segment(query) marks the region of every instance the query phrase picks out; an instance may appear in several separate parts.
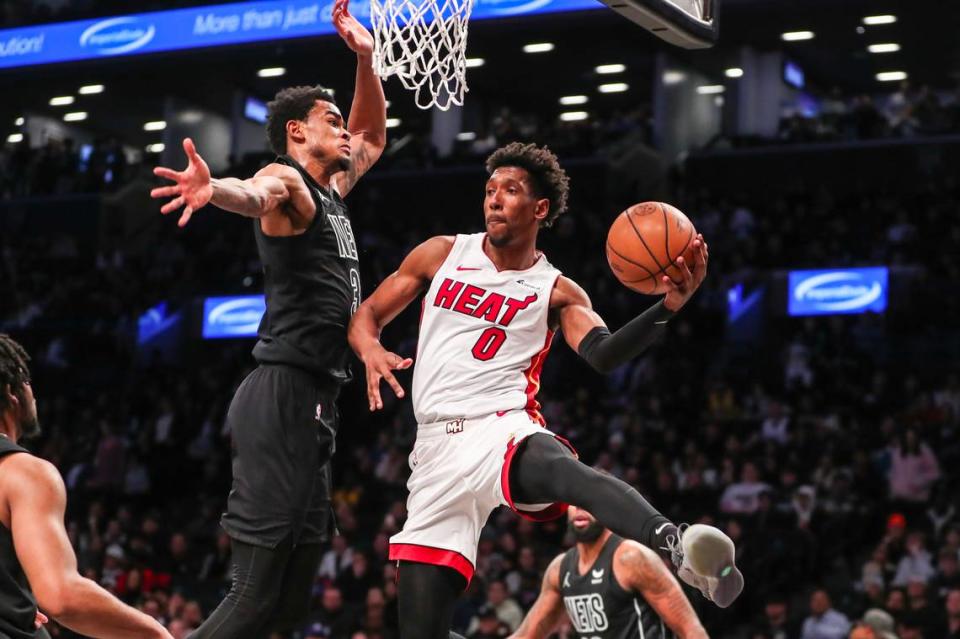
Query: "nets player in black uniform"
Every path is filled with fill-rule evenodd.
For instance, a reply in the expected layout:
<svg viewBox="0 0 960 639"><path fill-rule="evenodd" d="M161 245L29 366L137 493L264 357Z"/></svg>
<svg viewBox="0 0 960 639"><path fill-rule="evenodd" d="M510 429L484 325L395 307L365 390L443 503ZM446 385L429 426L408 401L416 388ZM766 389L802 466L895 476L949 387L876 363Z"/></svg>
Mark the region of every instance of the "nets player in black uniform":
<svg viewBox="0 0 960 639"><path fill-rule="evenodd" d="M578 543L552 561L545 574L540 595L514 635L513 639L543 639L553 632L565 611L577 637L587 639L706 639L707 635L678 582L657 554L639 543L616 536L584 510L571 506L568 512L569 529Z"/></svg>
<svg viewBox="0 0 960 639"><path fill-rule="evenodd" d="M184 207L179 223L185 225L194 211L208 203L251 218L264 274L266 308L253 354L259 365L240 385L226 416L233 435L233 484L222 524L232 539L233 586L227 597L192 637L262 637L273 631L286 632L297 628L308 613L312 584L319 562L322 544L332 533L330 462L338 423L335 401L342 383L349 379L346 328L361 299L357 248L343 197L379 157L386 143L386 110L380 81L372 69L373 36L348 13L347 0L337 0L333 12L334 26L358 58L355 94L348 124L331 96L318 86L282 89L268 106L267 134L278 159L249 179L213 179L190 139L183 141L189 164L181 173L160 166L154 173L177 183L153 190L153 197L174 197L160 209L165 214Z"/></svg>
<svg viewBox="0 0 960 639"><path fill-rule="evenodd" d="M38 605L63 625L84 636L107 639L134 638L171 639L171 635L154 619L124 604L94 582L81 576L77 570L77 561L64 527L66 496L64 484L58 470L49 463L32 455L17 442L39 434L36 404L30 380L27 354L21 346L7 335L0 334L0 639L29 639L50 637L40 625L47 620L38 610Z"/></svg>

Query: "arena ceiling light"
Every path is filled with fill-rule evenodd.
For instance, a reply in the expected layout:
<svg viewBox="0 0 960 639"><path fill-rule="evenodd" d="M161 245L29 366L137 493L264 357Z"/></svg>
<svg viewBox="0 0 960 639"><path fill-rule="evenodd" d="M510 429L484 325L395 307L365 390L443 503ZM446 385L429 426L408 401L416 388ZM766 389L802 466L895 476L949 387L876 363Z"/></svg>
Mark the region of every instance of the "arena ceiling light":
<svg viewBox="0 0 960 639"><path fill-rule="evenodd" d="M531 43L523 46L523 51L528 54L543 53L554 50L555 46L553 43L547 42L540 43Z"/></svg>
<svg viewBox="0 0 960 639"><path fill-rule="evenodd" d="M729 68L725 70L725 76L729 78L738 78L742 77L744 73L742 69L734 67L735 68Z"/></svg>
<svg viewBox="0 0 960 639"><path fill-rule="evenodd" d="M580 121L586 120L588 117L588 113L584 111L574 111L570 112L565 112L560 114L560 120L567 122Z"/></svg>
<svg viewBox="0 0 960 639"><path fill-rule="evenodd" d="M73 104L75 100L74 96L59 96L52 98L49 102L50 106L64 106Z"/></svg>
<svg viewBox="0 0 960 639"><path fill-rule="evenodd" d="M663 73L662 80L665 85L674 85L682 83L687 78L686 74L680 71L672 70L668 70Z"/></svg>
<svg viewBox="0 0 960 639"><path fill-rule="evenodd" d="M83 121L87 119L89 113L81 111L82 112L71 112L67 113L63 116L63 120L67 122L74 122Z"/></svg>
<svg viewBox="0 0 960 639"><path fill-rule="evenodd" d="M467 58L465 62L467 68L474 68L483 66L485 64L485 60L482 58Z"/></svg>
<svg viewBox="0 0 960 639"><path fill-rule="evenodd" d="M725 91L725 87L722 85L701 85L696 88L696 92L701 95L711 95L720 94Z"/></svg>
<svg viewBox="0 0 960 639"><path fill-rule="evenodd" d="M896 43L880 43L876 44L872 44L867 46L868 52L876 54L897 52L901 49L900 45Z"/></svg>
<svg viewBox="0 0 960 639"><path fill-rule="evenodd" d="M900 81L908 79L908 74L903 71L888 71L884 72L876 73L876 80L883 82Z"/></svg>
<svg viewBox="0 0 960 639"><path fill-rule="evenodd" d="M395 128L401 125L401 121L399 118L386 118L386 128Z"/></svg>
<svg viewBox="0 0 960 639"><path fill-rule="evenodd" d="M283 67L269 67L267 68L263 68L257 71L258 77L265 78L274 77L278 77L282 76L286 74L286 69Z"/></svg>
<svg viewBox="0 0 960 639"><path fill-rule="evenodd" d="M863 24L871 26L891 24L897 21L896 15L887 14L882 15L868 16L863 18Z"/></svg>
<svg viewBox="0 0 960 639"><path fill-rule="evenodd" d="M579 105L584 104L588 102L588 96L584 95L570 95L568 96L562 96L559 100L559 104L568 106L573 105Z"/></svg>
<svg viewBox="0 0 960 639"><path fill-rule="evenodd" d="M103 93L105 89L104 85L100 84L95 84L91 85L86 85L79 88L78 93L82 95L90 95Z"/></svg>
<svg viewBox="0 0 960 639"><path fill-rule="evenodd" d="M151 153L160 153L164 151L165 147L164 143L153 143L155 144L150 144L145 147L146 152Z"/></svg>
<svg viewBox="0 0 960 639"><path fill-rule="evenodd" d="M7 143L18 143L23 141L24 137L22 133L12 133L7 138Z"/></svg>
<svg viewBox="0 0 960 639"><path fill-rule="evenodd" d="M469 131L465 131L457 134L455 139L458 141L467 142L472 141L476 139L476 133Z"/></svg>
<svg viewBox="0 0 960 639"><path fill-rule="evenodd" d="M614 74L623 72L626 70L626 66L623 64L606 64L595 67L595 72L598 74Z"/></svg>
<svg viewBox="0 0 960 639"><path fill-rule="evenodd" d="M21 116L22 117L17 117L15 120L15 126L23 126L25 122L25 118Z"/></svg>
<svg viewBox="0 0 960 639"><path fill-rule="evenodd" d="M610 83L608 84L603 84L598 87L598 91L605 94L625 92L629 89L629 85L625 83Z"/></svg>
<svg viewBox="0 0 960 639"><path fill-rule="evenodd" d="M148 121L143 126L143 131L161 131L165 129L168 124L164 121Z"/></svg>
<svg viewBox="0 0 960 639"><path fill-rule="evenodd" d="M794 31L790 32L785 32L781 34L781 40L789 42L804 41L813 39L815 36L814 32L810 31Z"/></svg>

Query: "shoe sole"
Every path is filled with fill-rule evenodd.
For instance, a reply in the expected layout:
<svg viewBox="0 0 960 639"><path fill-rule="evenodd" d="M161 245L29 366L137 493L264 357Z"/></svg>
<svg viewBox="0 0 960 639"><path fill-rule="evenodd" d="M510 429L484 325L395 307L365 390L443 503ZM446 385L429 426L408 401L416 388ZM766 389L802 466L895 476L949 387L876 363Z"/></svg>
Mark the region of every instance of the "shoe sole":
<svg viewBox="0 0 960 639"><path fill-rule="evenodd" d="M734 602L743 590L744 582L742 572L735 566L735 551L733 541L717 528L700 524L694 524L685 531L682 538L685 556L692 571L702 576L714 579L718 582L710 598L718 607L725 608Z"/></svg>

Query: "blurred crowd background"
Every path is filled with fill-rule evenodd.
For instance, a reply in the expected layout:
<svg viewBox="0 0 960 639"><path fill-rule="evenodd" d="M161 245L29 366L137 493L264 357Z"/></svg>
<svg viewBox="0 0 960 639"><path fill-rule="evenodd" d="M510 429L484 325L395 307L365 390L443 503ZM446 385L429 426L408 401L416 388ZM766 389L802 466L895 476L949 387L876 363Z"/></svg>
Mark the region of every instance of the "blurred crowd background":
<svg viewBox="0 0 960 639"><path fill-rule="evenodd" d="M871 608L890 613L890 633L901 639L960 638L960 334L960 98L953 80L925 83L921 67L903 85L820 84L812 111L805 92L783 101L763 135L717 115L713 134L683 146L666 134L662 96L622 94L620 105L571 122L489 92L479 76L469 125L446 152L438 152L428 125L405 112L384 158L348 197L367 294L393 270L408 251L432 235L482 230L483 158L498 146L518 139L549 145L572 176L571 209L540 240L550 261L584 287L613 329L655 302L621 287L608 269L603 250L607 228L619 211L640 200L667 200L686 212L710 244L710 273L699 292L650 352L606 377L595 374L558 338L545 365L540 396L548 427L572 441L583 460L630 482L674 522L713 522L734 539L747 590L732 608L722 611L687 592L712 637L738 639L867 639L858 625ZM160 151L147 151L143 121L160 116L149 103L121 136L102 122L94 106L82 139L19 106L17 130L0 149L0 329L23 343L31 354L43 434L30 447L60 468L70 493L66 524L83 573L163 622L178 639L197 627L229 588L230 542L218 525L230 485L230 435L223 418L234 389L253 367L251 340L201 340L198 301L206 296L262 293L262 277L249 220L208 208L181 231L148 196ZM357 380L343 389L334 479L338 535L327 550L315 580L312 616L294 639L398 639L395 567L387 560L388 540L404 523L408 461L416 426L409 404L385 393L386 410L371 416ZM564 520L534 525L500 508L482 533L476 575L457 609L454 629L470 639L508 637L536 598L546 564L571 543ZM787 317L784 284L788 269L888 266L891 301L883 314ZM0 3L3 27L128 12L128 2L45 1ZM215 173L246 178L271 159L258 135L255 150L225 156ZM384 342L403 355L415 355L417 312L412 308L385 331ZM160 304L173 336L138 338L143 316ZM168 107L165 160L180 163L174 119L196 109ZM728 82L726 95L702 95L712 109L733 109L745 91ZM46 74L23 83L34 105L47 103ZM295 79L288 76L248 89L264 98ZM638 87L653 64L651 58L628 68L628 78ZM244 49L235 67L264 64L260 49ZM137 4L144 11L198 3L158 1ZM784 50L817 72L816 55ZM126 103L99 114L121 123ZM751 26L733 12L729 34ZM110 79L102 101L122 99ZM269 55L285 62L293 57L278 45ZM163 57L149 73L183 60ZM410 102L406 92L387 93L394 103ZM813 43L832 55L830 36ZM573 53L592 65L609 59ZM700 112L673 122L698 124ZM54 637L74 636L51 622ZM765 80L779 89L779 68ZM547 91L531 77L531 91Z"/></svg>

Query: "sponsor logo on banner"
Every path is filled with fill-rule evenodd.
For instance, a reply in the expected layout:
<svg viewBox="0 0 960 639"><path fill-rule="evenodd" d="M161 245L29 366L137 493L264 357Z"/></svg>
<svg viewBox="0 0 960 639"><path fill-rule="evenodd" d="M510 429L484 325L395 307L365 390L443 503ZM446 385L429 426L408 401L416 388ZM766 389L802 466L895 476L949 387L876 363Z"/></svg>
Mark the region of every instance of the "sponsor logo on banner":
<svg viewBox="0 0 960 639"><path fill-rule="evenodd" d="M789 273L789 289L788 314L792 316L824 314L852 314L868 312L882 312L886 309L888 293L888 271L886 267L806 271L793 271Z"/></svg>
<svg viewBox="0 0 960 639"><path fill-rule="evenodd" d="M145 46L154 38L156 31L154 24L148 23L137 17L129 16L108 19L96 23L89 27L81 34L79 42L82 47L91 48L101 55L114 55L134 51Z"/></svg>
<svg viewBox="0 0 960 639"><path fill-rule="evenodd" d="M29 37L10 37L4 40L0 40L0 58L11 56L23 56L33 54L37 54L42 51L45 36L44 32L37 35Z"/></svg>
<svg viewBox="0 0 960 639"><path fill-rule="evenodd" d="M478 12L489 16L507 16L520 15L537 12L551 4L553 0L477 0L477 8Z"/></svg>
<svg viewBox="0 0 960 639"><path fill-rule="evenodd" d="M256 335L262 317L266 309L264 295L255 296L207 298L204 302L203 329L202 334L204 338L252 337Z"/></svg>

